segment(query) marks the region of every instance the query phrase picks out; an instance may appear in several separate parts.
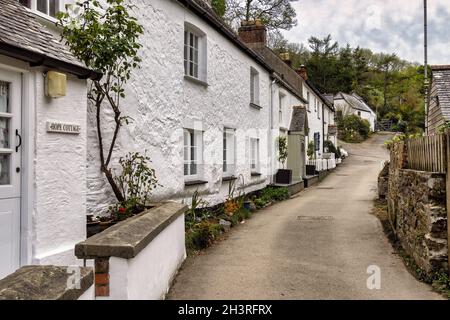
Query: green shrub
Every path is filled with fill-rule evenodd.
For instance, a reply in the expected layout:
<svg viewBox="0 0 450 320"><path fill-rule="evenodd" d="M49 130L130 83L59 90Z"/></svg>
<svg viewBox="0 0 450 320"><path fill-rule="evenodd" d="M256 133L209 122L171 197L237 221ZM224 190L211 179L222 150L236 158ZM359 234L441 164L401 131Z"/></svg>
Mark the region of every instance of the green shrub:
<svg viewBox="0 0 450 320"><path fill-rule="evenodd" d="M308 144L307 154L309 159L315 159L315 153L316 155L315 148L315 143L314 141L310 141Z"/></svg>
<svg viewBox="0 0 450 320"><path fill-rule="evenodd" d="M267 187L261 191L259 195L255 200L255 205L259 208L263 207L267 204L271 202L277 201L281 201L285 200L289 198L289 189L284 187L282 188Z"/></svg>
<svg viewBox="0 0 450 320"><path fill-rule="evenodd" d="M187 248L193 250L201 250L209 247L217 236L219 236L222 230L222 226L216 223L209 221L205 220L191 227L186 233L185 239Z"/></svg>
<svg viewBox="0 0 450 320"><path fill-rule="evenodd" d="M363 119L356 115L347 115L338 120L339 138L347 142L360 142L368 138L370 131L370 124L367 120Z"/></svg>

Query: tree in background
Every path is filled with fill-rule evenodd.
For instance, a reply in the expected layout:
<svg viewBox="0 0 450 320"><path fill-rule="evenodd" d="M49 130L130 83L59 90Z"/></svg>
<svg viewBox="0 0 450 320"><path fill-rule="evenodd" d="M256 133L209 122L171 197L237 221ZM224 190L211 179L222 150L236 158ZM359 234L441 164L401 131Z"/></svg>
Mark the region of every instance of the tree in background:
<svg viewBox="0 0 450 320"><path fill-rule="evenodd" d="M212 6L215 12L218 16L222 17L225 15L226 11L226 0L212 0L211 3Z"/></svg>
<svg viewBox="0 0 450 320"><path fill-rule="evenodd" d="M394 54L374 53L368 49L358 47L353 49L350 45L342 47L329 36L322 39L315 37L309 39L309 49L300 44L292 43L286 40L280 32L274 31L269 38L269 45L276 53L289 52L293 68L297 68L303 64L307 67L309 79L321 92L335 94L341 91L348 93L355 92L369 104L377 114L379 120L391 120L395 124L393 129L413 134L423 131L425 118L424 109L424 95L425 91L423 77L423 67L403 60Z"/></svg>
<svg viewBox="0 0 450 320"><path fill-rule="evenodd" d="M275 30L279 29L290 30L292 27L297 25L296 12L291 3L298 0L226 0L226 8L224 18L232 27L237 28L242 20L251 20L260 19L269 30Z"/></svg>

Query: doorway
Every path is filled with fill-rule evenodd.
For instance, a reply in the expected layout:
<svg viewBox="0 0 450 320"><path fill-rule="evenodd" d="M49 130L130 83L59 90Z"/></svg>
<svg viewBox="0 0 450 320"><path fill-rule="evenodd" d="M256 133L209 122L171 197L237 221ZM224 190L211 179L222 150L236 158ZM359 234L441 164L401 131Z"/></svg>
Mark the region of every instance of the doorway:
<svg viewBox="0 0 450 320"><path fill-rule="evenodd" d="M20 73L0 69L0 279L15 271L20 265L20 241L21 237L20 232L21 212L20 208L21 198L21 120L22 98L21 77Z"/></svg>

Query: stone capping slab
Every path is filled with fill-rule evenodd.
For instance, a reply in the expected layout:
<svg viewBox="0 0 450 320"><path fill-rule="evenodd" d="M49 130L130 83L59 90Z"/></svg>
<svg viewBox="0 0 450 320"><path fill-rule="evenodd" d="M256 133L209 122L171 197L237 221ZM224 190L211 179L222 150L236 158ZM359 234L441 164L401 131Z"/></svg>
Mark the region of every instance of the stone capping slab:
<svg viewBox="0 0 450 320"><path fill-rule="evenodd" d="M126 259L130 259L135 257L155 238L166 228L179 217L189 208L186 205L174 202L167 202L148 210L136 216L119 223L92 237L80 243L75 246L75 255L80 259L94 259L100 257L117 257Z"/></svg>
<svg viewBox="0 0 450 320"><path fill-rule="evenodd" d="M68 279L76 274L74 269L68 269L68 267L56 266L24 266L5 278L0 280L0 300L76 300L93 285L94 279L93 268L80 267L80 274L81 276L79 289L73 288L74 289L67 288Z"/></svg>

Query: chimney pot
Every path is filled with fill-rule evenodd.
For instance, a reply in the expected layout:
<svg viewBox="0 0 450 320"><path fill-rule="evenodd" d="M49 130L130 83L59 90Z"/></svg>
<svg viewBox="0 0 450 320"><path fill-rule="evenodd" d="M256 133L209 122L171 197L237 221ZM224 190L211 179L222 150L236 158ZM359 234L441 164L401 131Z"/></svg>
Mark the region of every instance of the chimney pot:
<svg viewBox="0 0 450 320"><path fill-rule="evenodd" d="M301 65L299 69L298 68L297 72L305 81L308 80L307 69L305 65Z"/></svg>
<svg viewBox="0 0 450 320"><path fill-rule="evenodd" d="M280 59L282 60L291 67L292 65L292 61L291 61L289 52L284 52L279 55Z"/></svg>

